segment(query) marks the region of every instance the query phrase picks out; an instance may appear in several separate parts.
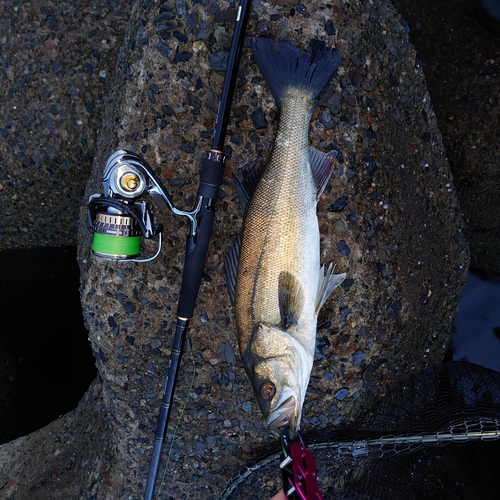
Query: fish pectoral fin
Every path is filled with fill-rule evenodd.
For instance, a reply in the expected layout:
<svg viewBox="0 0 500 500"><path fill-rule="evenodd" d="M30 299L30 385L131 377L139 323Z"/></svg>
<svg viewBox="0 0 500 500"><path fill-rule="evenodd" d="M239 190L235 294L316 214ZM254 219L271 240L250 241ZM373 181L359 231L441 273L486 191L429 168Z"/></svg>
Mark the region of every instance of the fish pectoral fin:
<svg viewBox="0 0 500 500"><path fill-rule="evenodd" d="M226 277L226 285L231 303L234 307L235 302L236 292L236 286L238 267L239 258L241 245L241 235L239 235L237 240L232 246L228 247L224 255L224 269Z"/></svg>
<svg viewBox="0 0 500 500"><path fill-rule="evenodd" d="M323 192L333 172L335 160L337 156L337 151L333 150L327 153L324 153L312 147L309 147L309 156L311 168L317 191L317 201Z"/></svg>
<svg viewBox="0 0 500 500"><path fill-rule="evenodd" d="M304 302L304 294L298 279L289 272L285 271L280 273L278 283L279 305L282 328L286 331L291 325L296 325L303 308Z"/></svg>
<svg viewBox="0 0 500 500"><path fill-rule="evenodd" d="M333 290L341 284L344 280L346 276L346 273L338 274L333 274L333 264L331 263L328 268L325 275L324 270L324 266L321 267L320 272L320 277L318 282L318 286L316 302L316 314L318 314L321 308L324 304Z"/></svg>

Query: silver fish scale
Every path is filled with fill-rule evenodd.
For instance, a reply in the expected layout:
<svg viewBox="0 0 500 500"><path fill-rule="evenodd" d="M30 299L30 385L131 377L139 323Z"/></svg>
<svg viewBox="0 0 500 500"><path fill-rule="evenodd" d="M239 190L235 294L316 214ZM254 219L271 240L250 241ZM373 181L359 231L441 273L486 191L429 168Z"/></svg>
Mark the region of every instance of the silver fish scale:
<svg viewBox="0 0 500 500"><path fill-rule="evenodd" d="M282 99L280 122L271 158L251 200L245 217L238 273L235 308L241 346L248 341L255 323L274 325L281 323L278 296L278 280L281 272L288 271L299 281L304 297L304 307L301 313L301 323L308 326L307 331L303 332L306 337L297 340L307 344L307 349L313 357L316 325L315 305L320 268L319 257L319 231L316 210L316 187L309 162L308 141L309 124L313 103L311 92L298 88L289 88Z"/></svg>

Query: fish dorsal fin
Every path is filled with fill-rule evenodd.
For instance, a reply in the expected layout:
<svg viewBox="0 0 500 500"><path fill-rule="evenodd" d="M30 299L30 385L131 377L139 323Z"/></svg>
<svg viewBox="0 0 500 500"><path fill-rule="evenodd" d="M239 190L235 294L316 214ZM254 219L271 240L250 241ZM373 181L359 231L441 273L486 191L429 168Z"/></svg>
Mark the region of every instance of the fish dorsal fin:
<svg viewBox="0 0 500 500"><path fill-rule="evenodd" d="M333 264L331 263L328 268L325 275L324 270L324 266L321 267L320 272L320 276L318 282L318 287L316 301L316 314L318 314L321 308L324 304L333 290L341 284L344 280L346 276L346 273L338 274L333 274Z"/></svg>
<svg viewBox="0 0 500 500"><path fill-rule="evenodd" d="M224 269L226 277L226 285L231 303L234 307L236 292L236 284L240 251L241 243L241 237L239 234L237 241L231 246L226 250L224 257Z"/></svg>
<svg viewBox="0 0 500 500"><path fill-rule="evenodd" d="M289 272L283 270L279 276L278 288L279 300L279 305L281 320L281 325L284 330L286 330L292 325L296 325L302 311L304 303L304 295L298 279Z"/></svg>
<svg viewBox="0 0 500 500"><path fill-rule="evenodd" d="M264 169L262 157L258 157L256 160L243 166L239 171L240 179L234 175L233 176L235 182L237 195L240 202L242 212L245 213L248 204L256 188Z"/></svg>
<svg viewBox="0 0 500 500"><path fill-rule="evenodd" d="M312 147L309 147L309 155L311 168L313 176L317 189L317 199L318 201L325 188L333 172L335 160L337 155L337 151L333 150L327 153L324 153Z"/></svg>

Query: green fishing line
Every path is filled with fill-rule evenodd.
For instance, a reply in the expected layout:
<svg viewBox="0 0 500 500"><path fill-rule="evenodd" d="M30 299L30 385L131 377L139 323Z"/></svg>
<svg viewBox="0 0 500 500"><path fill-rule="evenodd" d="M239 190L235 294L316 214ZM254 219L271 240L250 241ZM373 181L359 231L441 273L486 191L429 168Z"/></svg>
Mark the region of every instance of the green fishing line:
<svg viewBox="0 0 500 500"><path fill-rule="evenodd" d="M140 251L140 236L127 236L129 237L107 235L95 232L92 246L92 250L97 254L132 257L139 255Z"/></svg>

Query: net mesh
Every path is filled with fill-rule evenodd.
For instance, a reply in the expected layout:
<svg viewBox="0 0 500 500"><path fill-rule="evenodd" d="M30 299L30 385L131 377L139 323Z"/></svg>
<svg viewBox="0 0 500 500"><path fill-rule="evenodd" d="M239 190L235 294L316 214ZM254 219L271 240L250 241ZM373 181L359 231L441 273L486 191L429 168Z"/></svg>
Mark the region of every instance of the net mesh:
<svg viewBox="0 0 500 500"><path fill-rule="evenodd" d="M498 466L499 442L492 442L500 438L500 374L473 364L461 362L447 362L415 374L394 388L349 430L325 432L303 436L316 461L319 473L318 485L325 499L448 498L497 498L500 488L495 470ZM246 464L229 482L221 499L270 499L281 487L280 450L274 449Z"/></svg>

